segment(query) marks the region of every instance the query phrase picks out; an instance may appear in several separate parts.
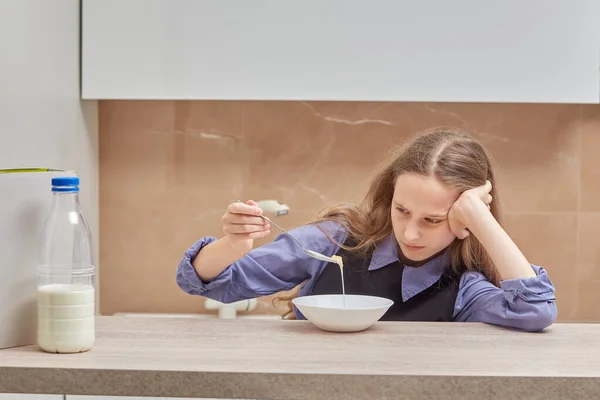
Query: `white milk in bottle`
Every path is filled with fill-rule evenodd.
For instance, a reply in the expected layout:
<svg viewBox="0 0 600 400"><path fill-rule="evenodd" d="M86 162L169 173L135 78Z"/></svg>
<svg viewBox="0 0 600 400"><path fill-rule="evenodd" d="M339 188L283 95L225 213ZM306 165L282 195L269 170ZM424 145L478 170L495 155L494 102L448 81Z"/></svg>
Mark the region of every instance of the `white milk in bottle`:
<svg viewBox="0 0 600 400"><path fill-rule="evenodd" d="M79 179L72 177L52 178L53 203L44 227L42 246L38 268L38 314L37 341L40 348L46 352L59 353L75 353L90 350L95 342L95 289L94 284L95 268L93 264L91 236L89 227L83 215L79 202Z"/></svg>
<svg viewBox="0 0 600 400"><path fill-rule="evenodd" d="M48 284L38 287L38 344L44 351L62 353L71 353L89 350L95 342L95 291L93 287L88 285L66 284Z"/></svg>

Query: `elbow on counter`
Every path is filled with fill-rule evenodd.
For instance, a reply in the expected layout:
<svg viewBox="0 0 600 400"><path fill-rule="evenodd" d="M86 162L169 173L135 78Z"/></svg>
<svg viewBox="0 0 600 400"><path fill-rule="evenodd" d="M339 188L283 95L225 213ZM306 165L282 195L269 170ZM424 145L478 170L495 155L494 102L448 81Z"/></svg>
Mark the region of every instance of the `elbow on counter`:
<svg viewBox="0 0 600 400"><path fill-rule="evenodd" d="M520 330L531 332L538 332L542 331L552 325L556 321L558 313L557 307L555 301L546 301L543 306L538 306L537 309L533 315L527 315L527 319L524 320Z"/></svg>
<svg viewBox="0 0 600 400"><path fill-rule="evenodd" d="M176 282L179 288L186 293L192 295L200 296L226 304L233 303L248 298L242 295L232 288L231 281L231 275L230 271L224 273L218 277L208 282L203 282L190 262L184 258L180 263L177 269L176 276Z"/></svg>

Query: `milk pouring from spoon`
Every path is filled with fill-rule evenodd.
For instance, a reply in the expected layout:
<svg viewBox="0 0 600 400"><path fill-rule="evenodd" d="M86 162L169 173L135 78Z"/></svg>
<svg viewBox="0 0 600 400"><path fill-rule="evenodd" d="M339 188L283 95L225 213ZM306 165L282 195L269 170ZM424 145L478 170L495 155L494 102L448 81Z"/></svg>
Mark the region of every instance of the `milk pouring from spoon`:
<svg viewBox="0 0 600 400"><path fill-rule="evenodd" d="M324 255L320 253L310 250L305 249L299 240L282 227L275 223L269 218L261 214L258 216L273 225L279 229L284 233L293 239L302 249L306 254L313 258L318 259L322 261L331 262L337 264L340 268L342 288L343 307L346 308L345 299L345 289L343 273L343 262L341 257L337 255L330 257ZM237 200L238 203L245 204L241 201Z"/></svg>

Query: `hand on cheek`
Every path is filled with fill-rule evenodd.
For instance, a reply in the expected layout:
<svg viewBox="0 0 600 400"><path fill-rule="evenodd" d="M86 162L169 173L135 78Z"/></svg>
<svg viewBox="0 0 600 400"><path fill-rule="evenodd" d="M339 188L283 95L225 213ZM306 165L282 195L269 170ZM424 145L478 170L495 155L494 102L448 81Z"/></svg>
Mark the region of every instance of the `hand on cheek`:
<svg viewBox="0 0 600 400"><path fill-rule="evenodd" d="M487 181L484 185L463 192L450 209L448 216L449 227L452 232L457 238L462 240L470 235L469 227L482 213L489 212L492 199L490 192L492 188L491 182Z"/></svg>

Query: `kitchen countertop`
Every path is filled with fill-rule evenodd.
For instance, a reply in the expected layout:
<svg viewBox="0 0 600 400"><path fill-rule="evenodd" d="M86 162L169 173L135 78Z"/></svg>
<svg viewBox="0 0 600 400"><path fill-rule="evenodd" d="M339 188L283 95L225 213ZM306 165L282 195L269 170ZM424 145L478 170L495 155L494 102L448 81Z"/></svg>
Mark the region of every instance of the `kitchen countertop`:
<svg viewBox="0 0 600 400"><path fill-rule="evenodd" d="M97 342L91 351L78 354L50 354L41 352L36 345L0 350L0 393L29 393L126 396L148 396L265 399L468 399L549 399L594 398L600 391L600 324L555 324L542 333L524 333L477 323L444 323L380 322L364 332L343 334L322 332L305 321L239 320L133 317L97 317Z"/></svg>

